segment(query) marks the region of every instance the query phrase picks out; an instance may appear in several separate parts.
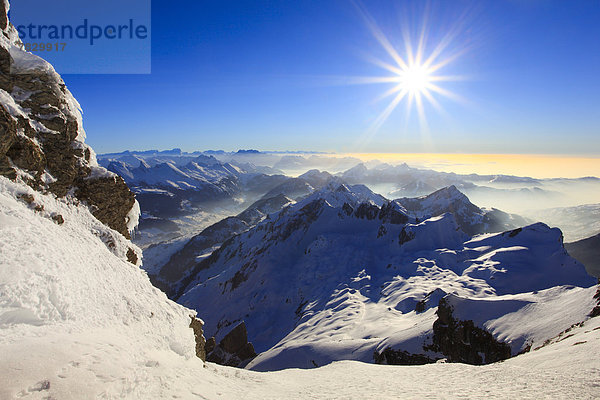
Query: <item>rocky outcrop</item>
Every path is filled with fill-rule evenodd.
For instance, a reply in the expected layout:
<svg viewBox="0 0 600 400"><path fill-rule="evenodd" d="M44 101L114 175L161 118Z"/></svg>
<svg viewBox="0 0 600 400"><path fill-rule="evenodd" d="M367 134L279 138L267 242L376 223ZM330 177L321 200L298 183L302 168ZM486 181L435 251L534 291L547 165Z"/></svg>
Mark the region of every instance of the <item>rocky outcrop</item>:
<svg viewBox="0 0 600 400"><path fill-rule="evenodd" d="M594 298L597 302L597 304L590 314L590 316L591 318L600 316L600 281L599 279L598 287L597 291L594 297Z"/></svg>
<svg viewBox="0 0 600 400"><path fill-rule="evenodd" d="M121 233L129 239L130 238L128 226L131 223L129 213L135 205L135 197L121 177L103 177L95 179L82 179L75 182L76 188L75 194L79 199L84 201L89 205L94 216L107 225Z"/></svg>
<svg viewBox="0 0 600 400"><path fill-rule="evenodd" d="M448 303L447 298L442 298L439 303L437 313L438 318L433 325L433 344L424 346L424 350L432 351L444 354L449 362L457 362L475 365L479 365L491 363L507 359L511 357L511 349L509 345L498 341L487 331L476 326L472 320L461 321L454 318L452 306Z"/></svg>
<svg viewBox="0 0 600 400"><path fill-rule="evenodd" d="M245 323L241 322L220 341L217 346L214 336L206 342L206 350L207 354L206 361L228 366L243 367L257 355L252 344L248 342Z"/></svg>
<svg viewBox="0 0 600 400"><path fill-rule="evenodd" d="M428 357L422 354L412 354L406 351L398 350L394 350L390 348L386 348L381 352L375 352L373 358L376 364L395 365L423 365L436 362L436 360Z"/></svg>
<svg viewBox="0 0 600 400"><path fill-rule="evenodd" d="M401 212L395 209L393 202L389 202L382 206L379 214L379 218L383 222L387 222L391 224L406 224L409 220L408 216Z"/></svg>
<svg viewBox="0 0 600 400"><path fill-rule="evenodd" d="M196 344L195 349L196 356L206 362L206 356L207 352L206 349L207 342L203 335L203 321L193 316L190 316L191 320L190 324L190 328L193 330Z"/></svg>
<svg viewBox="0 0 600 400"><path fill-rule="evenodd" d="M355 215L357 218L371 220L375 219L379 215L380 209L377 205L373 204L365 203L361 203L355 212Z"/></svg>
<svg viewBox="0 0 600 400"><path fill-rule="evenodd" d="M129 239L129 230L134 224L131 213L136 199L121 178L98 166L94 153L84 142L85 137L79 105L68 90L63 80L48 63L36 56L25 51L16 31L7 18L7 3L3 0L0 4L0 80L0 174L12 180L21 180L36 190L52 193L59 197L72 196L88 205L94 216Z"/></svg>

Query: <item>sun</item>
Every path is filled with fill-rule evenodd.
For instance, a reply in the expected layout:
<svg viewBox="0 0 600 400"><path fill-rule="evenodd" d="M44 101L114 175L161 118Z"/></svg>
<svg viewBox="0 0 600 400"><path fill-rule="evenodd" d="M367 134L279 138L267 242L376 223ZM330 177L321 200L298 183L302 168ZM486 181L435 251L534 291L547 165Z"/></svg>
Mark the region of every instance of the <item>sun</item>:
<svg viewBox="0 0 600 400"><path fill-rule="evenodd" d="M398 75L398 85L400 89L414 95L417 94L423 94L430 87L431 81L431 71L423 65L413 64L402 70Z"/></svg>
<svg viewBox="0 0 600 400"><path fill-rule="evenodd" d="M425 110L426 103L441 114L447 115L438 99L445 98L464 103L468 103L463 98L447 89L442 87L444 82L462 80L466 80L465 76L443 74L444 69L468 50L467 47L453 46L459 34L459 29L451 29L436 43L428 39L427 17L422 19L420 34L413 39L406 28L400 38L401 48L394 46L367 11L357 3L354 3L358 10L371 34L384 51L385 59L367 56L367 60L386 71L384 76L358 77L352 81L357 84L387 84L392 85L377 100L392 98L388 104L374 120L366 135L371 137L383 125L398 106L403 102L406 106L406 122L415 110L419 121L422 134L427 134L428 126ZM366 136L363 141L370 139Z"/></svg>

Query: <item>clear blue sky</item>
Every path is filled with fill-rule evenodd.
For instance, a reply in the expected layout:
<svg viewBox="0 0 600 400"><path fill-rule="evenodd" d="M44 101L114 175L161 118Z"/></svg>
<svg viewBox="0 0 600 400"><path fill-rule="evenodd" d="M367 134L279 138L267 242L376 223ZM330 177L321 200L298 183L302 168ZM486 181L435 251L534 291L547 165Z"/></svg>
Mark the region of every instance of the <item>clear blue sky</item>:
<svg viewBox="0 0 600 400"><path fill-rule="evenodd" d="M461 26L451 48L469 50L441 70L442 74L463 76L467 79L439 84L465 99L467 103L436 96L445 114L426 103L427 131L419 124L415 110L407 114L402 103L376 132L365 139L365 134L390 100L375 101L391 84L345 85L345 77L391 75L367 60L366 54L391 62L352 3L345 0L260 1L152 1L152 75L64 75L65 82L84 108L84 122L89 142L98 152L177 147L187 150L256 148L263 150L311 150L345 152L428 152L600 154L600 0L566 1L538 0L432 1L426 14L421 1L364 1L365 8L399 52L403 52L401 28L418 29L423 15L429 15L428 45L433 46L453 27Z"/></svg>

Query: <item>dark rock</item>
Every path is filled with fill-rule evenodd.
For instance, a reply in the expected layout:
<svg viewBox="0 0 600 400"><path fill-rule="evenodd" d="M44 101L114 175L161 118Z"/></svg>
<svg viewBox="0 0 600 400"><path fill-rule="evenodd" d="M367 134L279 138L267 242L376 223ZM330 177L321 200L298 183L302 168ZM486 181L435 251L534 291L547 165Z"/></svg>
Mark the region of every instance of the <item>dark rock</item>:
<svg viewBox="0 0 600 400"><path fill-rule="evenodd" d="M508 234L508 236L512 238L513 237L517 236L522 230L522 228L518 228L511 231L503 233L504 234Z"/></svg>
<svg viewBox="0 0 600 400"><path fill-rule="evenodd" d="M404 227L403 227L399 235L399 244L401 245L414 239L415 235L413 232L407 232Z"/></svg>
<svg viewBox="0 0 600 400"><path fill-rule="evenodd" d="M203 324L201 320L193 316L190 316L191 322L189 327L193 329L196 344L195 349L196 356L202 360L202 361L206 361L206 351L205 349L206 341L203 335Z"/></svg>
<svg viewBox="0 0 600 400"><path fill-rule="evenodd" d="M437 361L422 354L411 354L406 351L398 350L394 350L390 348L386 348L380 353L375 351L373 356L375 363L379 364L394 365L423 365L433 363Z"/></svg>
<svg viewBox="0 0 600 400"><path fill-rule="evenodd" d="M4 31L8 26L8 16L7 18L8 11L5 7L6 5L4 1L3 1L1 2L0 3L0 29Z"/></svg>
<svg viewBox="0 0 600 400"><path fill-rule="evenodd" d="M597 301L597 304L590 314L590 318L596 317L600 316L600 279L599 281L598 288L596 293L594 297Z"/></svg>
<svg viewBox="0 0 600 400"><path fill-rule="evenodd" d="M26 203L28 204L32 204L35 200L34 196L30 194L21 194L17 196L17 197L22 200Z"/></svg>
<svg viewBox="0 0 600 400"><path fill-rule="evenodd" d="M354 212L353 208L347 203L344 203L344 204L342 208L346 215L349 216Z"/></svg>
<svg viewBox="0 0 600 400"><path fill-rule="evenodd" d="M373 204L365 203L360 204L355 212L355 215L357 218L371 220L375 219L379 215L380 209L377 205Z"/></svg>
<svg viewBox="0 0 600 400"><path fill-rule="evenodd" d="M129 189L121 177L105 177L107 178L89 179L83 179L77 182L78 191L76 193L78 198L86 202L91 206L92 214L99 220L120 233L130 240L130 236L127 226L127 215L134 205L135 201L135 196Z"/></svg>
<svg viewBox="0 0 600 400"><path fill-rule="evenodd" d="M58 214L55 214L51 217L53 221L59 225L62 225L64 223L64 219L62 215Z"/></svg>
<svg viewBox="0 0 600 400"><path fill-rule="evenodd" d="M128 248L128 250L126 254L127 258L127 260L131 263L135 265L137 265L138 259L138 257L136 253L132 248Z"/></svg>
<svg viewBox="0 0 600 400"><path fill-rule="evenodd" d="M216 346L216 341L214 336L213 336L206 341L205 348L207 354L211 353L215 348Z"/></svg>
<svg viewBox="0 0 600 400"><path fill-rule="evenodd" d="M230 353L236 353L244 347L247 342L247 332L245 324L243 322L239 324L232 330L221 340L220 344L222 348L226 351Z"/></svg>
<svg viewBox="0 0 600 400"><path fill-rule="evenodd" d="M449 362L457 362L475 365L479 365L491 363L507 359L511 357L511 349L509 345L498 341L487 331L481 328L475 326L472 320L461 321L454 318L452 306L448 303L447 297L440 300L437 313L438 317L433 326L433 344L424 346L424 350L434 351L444 354Z"/></svg>
<svg viewBox="0 0 600 400"><path fill-rule="evenodd" d="M388 202L387 204L383 205L379 213L379 218L382 222L386 222L399 225L402 224L406 224L409 220L408 216L399 211L395 209L392 202Z"/></svg>
<svg viewBox="0 0 600 400"><path fill-rule="evenodd" d="M134 204L134 197L121 178L108 177L104 174L92 175L91 152L81 139L82 129L76 104L61 77L50 68L30 69L26 70L15 64L10 52L24 49L15 30L8 22L4 1L0 4L0 27L4 36L13 42L0 45L0 88L11 94L12 100L26 113L11 115L9 104L0 104L0 174L15 181L21 169L29 175L23 174L25 182L35 190L48 191L61 198L73 190L77 198L86 202L99 220L129 238L126 218ZM50 184L41 178L47 173L54 178Z"/></svg>
<svg viewBox="0 0 600 400"><path fill-rule="evenodd" d="M243 367L257 355L252 344L247 341L247 333L245 323L242 322L234 328L220 341L218 345L214 346L214 338L209 339L211 351L207 353L207 361L223 365L238 367Z"/></svg>

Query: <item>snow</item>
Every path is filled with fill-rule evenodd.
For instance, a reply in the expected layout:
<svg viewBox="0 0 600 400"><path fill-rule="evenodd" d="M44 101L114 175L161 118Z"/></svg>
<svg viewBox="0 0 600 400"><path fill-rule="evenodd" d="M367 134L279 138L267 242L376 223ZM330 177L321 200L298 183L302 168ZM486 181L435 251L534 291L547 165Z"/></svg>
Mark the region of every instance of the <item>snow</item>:
<svg viewBox="0 0 600 400"><path fill-rule="evenodd" d="M52 370L56 377L64 373L75 379L93 376L86 369L96 360L100 362L96 374L104 373L89 390L101 388L120 369L112 370L115 360L126 361L133 365L150 363L159 356L189 359L193 357L193 334L189 327L189 315L194 313L167 300L165 295L151 285L145 273L137 267L125 261L127 249L140 250L116 232L106 227L92 216L86 208L36 192L24 185L12 182L0 177L0 261L0 351L3 355L1 365L4 391L28 377L26 373L14 378L14 360L22 359L16 364L30 362L28 373L34 375ZM34 204L45 208L39 213L17 197L23 194L34 195ZM73 375L62 370L78 363L90 365ZM59 213L65 222L60 226L51 219ZM98 349L106 352L100 361ZM118 376L114 380L130 379Z"/></svg>
<svg viewBox="0 0 600 400"><path fill-rule="evenodd" d="M135 228L138 226L141 213L141 211L140 206L137 200L136 199L132 208L126 216L127 226L127 228L130 234L134 232Z"/></svg>
<svg viewBox="0 0 600 400"><path fill-rule="evenodd" d="M52 66L42 58L31 53L23 50L13 45L10 49L10 54L13 60L11 67L11 73L16 74L44 74L54 72L54 70Z"/></svg>
<svg viewBox="0 0 600 400"><path fill-rule="evenodd" d="M0 89L0 102L4 107L10 114L11 116L16 117L26 117L25 113L21 106L17 104L13 98L9 93L2 89Z"/></svg>
<svg viewBox="0 0 600 400"><path fill-rule="evenodd" d="M338 178L333 178L327 185L311 194L297 203L294 209L299 209L316 200L323 199L328 204L333 207L341 207L345 203L354 206L363 203L371 203L380 206L387 203L387 199L380 195L373 192L364 185L347 185Z"/></svg>

